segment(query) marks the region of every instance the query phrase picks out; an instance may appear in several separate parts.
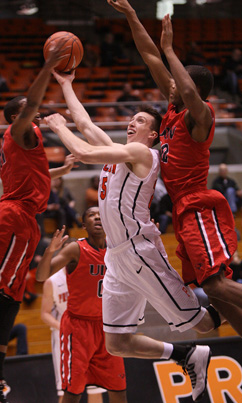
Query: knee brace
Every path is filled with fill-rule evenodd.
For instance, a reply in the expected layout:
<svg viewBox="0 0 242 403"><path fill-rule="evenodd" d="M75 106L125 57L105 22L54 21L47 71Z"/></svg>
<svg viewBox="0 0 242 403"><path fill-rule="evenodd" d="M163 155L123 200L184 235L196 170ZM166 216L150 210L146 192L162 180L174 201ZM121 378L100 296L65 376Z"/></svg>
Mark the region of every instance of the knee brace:
<svg viewBox="0 0 242 403"><path fill-rule="evenodd" d="M218 328L221 324L221 321L218 311L211 305L207 306L206 308L211 317L214 322L214 329Z"/></svg>

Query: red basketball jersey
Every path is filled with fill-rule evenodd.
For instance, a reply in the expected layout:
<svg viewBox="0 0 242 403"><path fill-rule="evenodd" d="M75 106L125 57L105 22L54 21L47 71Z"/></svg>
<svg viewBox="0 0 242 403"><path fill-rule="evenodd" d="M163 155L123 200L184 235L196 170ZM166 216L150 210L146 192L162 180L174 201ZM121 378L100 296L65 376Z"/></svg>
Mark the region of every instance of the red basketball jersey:
<svg viewBox="0 0 242 403"><path fill-rule="evenodd" d="M96 249L89 244L87 239L82 239L77 241L80 248L80 258L78 264L75 269L71 274L67 274L67 284L69 293L67 305L67 309L72 316L79 317L84 317L92 319L102 319L102 284L106 268L104 262L104 256L107 249Z"/></svg>
<svg viewBox="0 0 242 403"><path fill-rule="evenodd" d="M161 175L167 190L173 202L188 193L192 193L196 190L202 189L206 189L207 183L207 178L209 166L209 148L213 139L215 127L214 111L210 103L208 103L213 119L213 123L206 141L200 143L193 140L185 124L184 117L187 109L177 113L173 104L170 104L167 112L163 118L160 131L161 155Z"/></svg>
<svg viewBox="0 0 242 403"><path fill-rule="evenodd" d="M0 158L1 176L4 192L0 200L15 200L19 203L23 203L24 208L32 215L45 211L50 192L50 181L49 166L44 149L40 130L36 125L32 124L36 135L38 138L38 145L32 149L25 149L19 146L13 139L11 135L11 126L9 126L4 135Z"/></svg>

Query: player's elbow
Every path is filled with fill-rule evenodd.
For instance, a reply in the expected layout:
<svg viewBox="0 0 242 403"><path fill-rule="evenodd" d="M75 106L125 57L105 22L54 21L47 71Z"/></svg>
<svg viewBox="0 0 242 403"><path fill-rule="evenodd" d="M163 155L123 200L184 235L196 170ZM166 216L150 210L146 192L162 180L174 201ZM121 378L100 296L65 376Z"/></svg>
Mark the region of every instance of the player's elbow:
<svg viewBox="0 0 242 403"><path fill-rule="evenodd" d="M91 152L87 150L78 149L75 153L73 153L77 159L81 161L82 163L87 164L92 164L93 162L91 154Z"/></svg>
<svg viewBox="0 0 242 403"><path fill-rule="evenodd" d="M79 131L85 135L85 131L89 129L90 125L91 123L92 125L91 119L86 117L81 117L81 120L80 118L80 114L77 115L73 117Z"/></svg>

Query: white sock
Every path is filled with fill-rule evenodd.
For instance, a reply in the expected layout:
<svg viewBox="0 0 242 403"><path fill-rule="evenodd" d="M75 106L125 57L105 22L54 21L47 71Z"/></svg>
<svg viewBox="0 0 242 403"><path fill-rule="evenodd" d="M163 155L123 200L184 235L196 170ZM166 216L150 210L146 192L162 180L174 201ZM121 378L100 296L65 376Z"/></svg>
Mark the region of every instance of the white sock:
<svg viewBox="0 0 242 403"><path fill-rule="evenodd" d="M173 344L168 343L164 342L163 341L164 349L162 356L159 358L163 359L167 359L168 360L170 358L173 351Z"/></svg>

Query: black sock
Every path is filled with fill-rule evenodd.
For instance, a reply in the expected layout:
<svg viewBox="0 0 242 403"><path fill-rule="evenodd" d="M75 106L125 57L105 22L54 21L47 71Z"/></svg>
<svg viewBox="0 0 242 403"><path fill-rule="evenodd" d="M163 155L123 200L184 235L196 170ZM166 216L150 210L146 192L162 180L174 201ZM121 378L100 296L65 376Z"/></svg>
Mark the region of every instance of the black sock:
<svg viewBox="0 0 242 403"><path fill-rule="evenodd" d="M183 345L173 344L173 351L170 358L177 362L181 362L180 361L185 359L189 350L191 349L191 346L188 345L184 346Z"/></svg>
<svg viewBox="0 0 242 403"><path fill-rule="evenodd" d="M5 356L6 354L2 352L0 352L0 380L3 380L4 379L3 372L3 367Z"/></svg>

